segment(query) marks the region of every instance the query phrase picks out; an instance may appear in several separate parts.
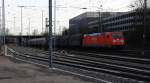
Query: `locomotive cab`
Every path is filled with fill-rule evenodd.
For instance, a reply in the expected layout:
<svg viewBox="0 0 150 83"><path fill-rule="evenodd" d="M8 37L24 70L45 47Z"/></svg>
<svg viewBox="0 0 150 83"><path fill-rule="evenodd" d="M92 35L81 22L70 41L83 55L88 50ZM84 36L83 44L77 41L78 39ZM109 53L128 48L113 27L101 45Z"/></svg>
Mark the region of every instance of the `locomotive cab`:
<svg viewBox="0 0 150 83"><path fill-rule="evenodd" d="M114 47L121 47L125 45L123 33L121 32L113 32L109 35L112 35L108 37L111 37L109 38L111 42L110 42L113 48Z"/></svg>

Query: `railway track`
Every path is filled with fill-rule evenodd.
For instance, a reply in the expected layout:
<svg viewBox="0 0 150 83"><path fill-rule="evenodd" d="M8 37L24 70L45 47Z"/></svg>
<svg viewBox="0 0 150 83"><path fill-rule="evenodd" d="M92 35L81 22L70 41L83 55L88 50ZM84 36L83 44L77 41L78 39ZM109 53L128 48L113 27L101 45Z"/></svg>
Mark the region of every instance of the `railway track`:
<svg viewBox="0 0 150 83"><path fill-rule="evenodd" d="M147 58L150 58L149 54L150 56L150 50L144 50L144 56L143 54L143 50L125 50L121 49L123 50L119 50L115 49L117 50L109 49L102 49L104 50L100 49L95 49L89 48L91 49L84 49L86 48L82 49L69 49L65 48L67 49L60 49L56 50L59 51L63 50L67 52L74 53L79 52L86 53L84 52L88 53L86 52L97 54L112 55L126 56L131 57Z"/></svg>
<svg viewBox="0 0 150 83"><path fill-rule="evenodd" d="M54 52L53 61L54 64L69 66L74 67L72 68L77 68L89 71L91 71L95 72L100 73L100 72L109 74L125 78L127 78L142 81L150 81L150 60L146 58L142 57L143 58L137 57L131 57L127 56L109 55L99 54L93 53L75 52L72 51L67 54L61 54L57 52ZM28 58L36 60L43 61L44 63L48 63L48 57L47 52L41 50L37 50L30 48L23 49L13 48L15 50L20 53L21 53L20 55L25 58ZM41 53L41 56L38 55L40 55ZM40 51L40 54L39 53Z"/></svg>

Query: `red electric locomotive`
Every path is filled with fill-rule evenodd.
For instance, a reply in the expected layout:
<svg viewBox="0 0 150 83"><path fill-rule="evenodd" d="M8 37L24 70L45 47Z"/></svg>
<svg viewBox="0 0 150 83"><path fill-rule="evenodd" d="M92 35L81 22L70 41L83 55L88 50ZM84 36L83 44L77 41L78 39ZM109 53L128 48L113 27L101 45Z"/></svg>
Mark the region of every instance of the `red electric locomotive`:
<svg viewBox="0 0 150 83"><path fill-rule="evenodd" d="M105 47L109 48L116 47L121 47L125 45L123 34L122 32L107 32L103 33L97 33L89 34L85 34L82 41L82 45L88 47Z"/></svg>

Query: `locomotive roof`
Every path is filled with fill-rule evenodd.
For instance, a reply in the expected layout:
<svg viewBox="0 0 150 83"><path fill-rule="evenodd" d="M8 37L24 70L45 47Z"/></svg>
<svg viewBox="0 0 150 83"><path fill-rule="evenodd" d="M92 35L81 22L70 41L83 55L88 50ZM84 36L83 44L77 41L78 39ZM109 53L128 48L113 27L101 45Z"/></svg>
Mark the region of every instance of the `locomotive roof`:
<svg viewBox="0 0 150 83"><path fill-rule="evenodd" d="M91 34L86 34L83 36L92 36L101 35L105 33L93 33Z"/></svg>
<svg viewBox="0 0 150 83"><path fill-rule="evenodd" d="M107 32L103 33L96 33L88 34L84 34L84 36L91 36L104 35L105 33L109 34L107 33L123 33L121 32Z"/></svg>

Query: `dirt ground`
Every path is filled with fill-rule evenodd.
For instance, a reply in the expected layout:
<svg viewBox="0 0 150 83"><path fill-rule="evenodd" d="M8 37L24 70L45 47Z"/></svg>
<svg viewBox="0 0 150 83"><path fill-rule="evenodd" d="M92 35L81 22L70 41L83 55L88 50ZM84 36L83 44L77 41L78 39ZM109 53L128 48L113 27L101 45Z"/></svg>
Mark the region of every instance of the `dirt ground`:
<svg viewBox="0 0 150 83"><path fill-rule="evenodd" d="M59 72L54 71L46 69L47 68L42 68L35 65L25 63L21 62L15 62L9 59L8 57L0 56L0 83L93 83L91 82L90 82L83 80L80 78L74 76L62 74Z"/></svg>

